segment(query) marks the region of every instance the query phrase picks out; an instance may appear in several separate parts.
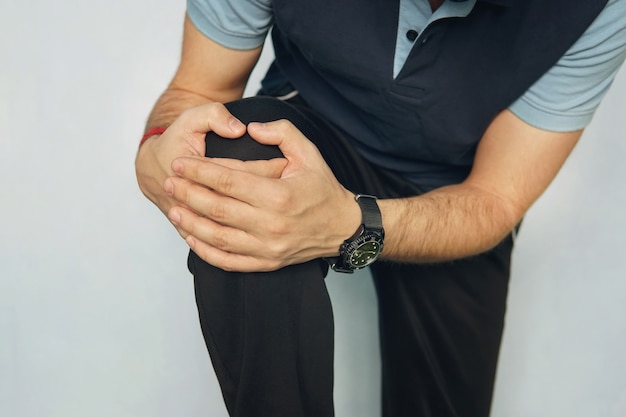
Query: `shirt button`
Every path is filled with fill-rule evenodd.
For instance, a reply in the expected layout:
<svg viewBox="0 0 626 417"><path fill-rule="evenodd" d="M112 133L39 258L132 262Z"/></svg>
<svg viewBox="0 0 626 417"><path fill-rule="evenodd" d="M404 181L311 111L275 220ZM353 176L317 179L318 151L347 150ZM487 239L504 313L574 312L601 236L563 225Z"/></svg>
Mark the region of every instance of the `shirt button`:
<svg viewBox="0 0 626 417"><path fill-rule="evenodd" d="M418 32L412 29L406 32L406 36L409 40L413 42L418 36L419 35Z"/></svg>

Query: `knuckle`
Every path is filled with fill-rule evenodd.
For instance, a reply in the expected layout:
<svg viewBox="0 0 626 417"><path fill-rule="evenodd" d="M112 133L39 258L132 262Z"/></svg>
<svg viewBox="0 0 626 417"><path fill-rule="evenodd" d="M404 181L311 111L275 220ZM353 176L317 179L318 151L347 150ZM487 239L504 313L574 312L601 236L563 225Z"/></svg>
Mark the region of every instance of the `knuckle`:
<svg viewBox="0 0 626 417"><path fill-rule="evenodd" d="M289 191L285 189L278 189L269 196L268 196L271 200L272 206L282 212L284 212L291 204L292 198L291 200L291 195Z"/></svg>
<svg viewBox="0 0 626 417"><path fill-rule="evenodd" d="M226 218L226 209L224 205L220 203L217 203L210 205L207 210L207 213L208 217L217 222L220 223Z"/></svg>
<svg viewBox="0 0 626 417"><path fill-rule="evenodd" d="M194 221L192 221L185 225L186 226L185 228L189 235L196 236L197 236L202 233L201 232L200 222Z"/></svg>
<svg viewBox="0 0 626 417"><path fill-rule="evenodd" d="M276 263L285 258L288 253L289 248L288 244L287 246L284 242L278 242L272 246L272 252L274 256L272 257Z"/></svg>
<svg viewBox="0 0 626 417"><path fill-rule="evenodd" d="M230 259L226 257L223 257L220 264L221 264L220 268L227 272L233 272L237 271L236 264Z"/></svg>
<svg viewBox="0 0 626 417"><path fill-rule="evenodd" d="M208 106L209 111L216 112L222 112L225 110L225 106L220 102L210 102L212 103L207 103L207 108Z"/></svg>
<svg viewBox="0 0 626 417"><path fill-rule="evenodd" d="M214 247L223 251L229 251L230 247L230 240L227 234L223 229L219 229L214 232L212 239L212 244Z"/></svg>
<svg viewBox="0 0 626 417"><path fill-rule="evenodd" d="M195 198L195 194L194 193L190 193L186 187L179 187L178 186L179 190L176 194L178 195L178 200L184 202L184 204L190 207L194 205Z"/></svg>
<svg viewBox="0 0 626 417"><path fill-rule="evenodd" d="M221 103L217 102L215 102L207 104L207 113L208 117L212 120L214 120L225 117L228 112L227 111L226 107Z"/></svg>
<svg viewBox="0 0 626 417"><path fill-rule="evenodd" d="M233 179L230 173L226 172L222 172L216 177L215 184L216 190L222 193L226 194L230 193L233 188Z"/></svg>
<svg viewBox="0 0 626 417"><path fill-rule="evenodd" d="M276 126L280 131L287 132L291 129L293 128L293 124L291 122L286 119L281 119L277 121L276 122Z"/></svg>
<svg viewBox="0 0 626 417"><path fill-rule="evenodd" d="M286 235L289 231L290 227L288 226L287 222L279 219L273 219L267 223L267 229L268 233L272 236L279 237Z"/></svg>
<svg viewBox="0 0 626 417"><path fill-rule="evenodd" d="M260 270L265 271L274 271L281 268L283 265L283 263L279 261L265 261L259 268Z"/></svg>

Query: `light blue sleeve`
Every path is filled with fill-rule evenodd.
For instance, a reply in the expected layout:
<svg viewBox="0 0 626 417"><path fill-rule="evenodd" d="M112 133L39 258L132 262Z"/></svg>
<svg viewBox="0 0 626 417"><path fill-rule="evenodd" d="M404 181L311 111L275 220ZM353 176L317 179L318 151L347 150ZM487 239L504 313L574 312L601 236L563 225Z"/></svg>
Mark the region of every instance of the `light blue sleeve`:
<svg viewBox="0 0 626 417"><path fill-rule="evenodd" d="M242 50L250 50L262 45L273 22L272 4L271 0L187 0L187 13L191 21L199 31L212 40L228 48Z"/></svg>
<svg viewBox="0 0 626 417"><path fill-rule="evenodd" d="M509 107L512 112L527 123L544 130L563 132L582 129L588 125L601 101L626 57L626 0L610 0L605 8L583 35L558 62L519 99Z"/></svg>

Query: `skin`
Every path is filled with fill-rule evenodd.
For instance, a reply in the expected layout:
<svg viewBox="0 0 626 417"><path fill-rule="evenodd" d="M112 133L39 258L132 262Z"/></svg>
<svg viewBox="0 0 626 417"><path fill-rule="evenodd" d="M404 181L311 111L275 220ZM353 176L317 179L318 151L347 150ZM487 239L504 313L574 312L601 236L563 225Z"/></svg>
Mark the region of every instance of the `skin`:
<svg viewBox="0 0 626 417"><path fill-rule="evenodd" d="M148 139L137 154L136 167L138 182L143 193L162 210L191 248L208 263L229 271L266 271L324 256L336 256L341 243L353 234L360 223L360 212L353 195L338 182L313 144L289 122L252 123L244 127L220 103L240 98L249 75L262 50L236 51L222 47L204 36L186 19L181 63L172 83L157 102L149 119L146 130L154 126L169 126L165 133ZM463 182L411 198L379 200L386 236L383 258L404 262L435 262L455 259L480 253L493 247L507 235L554 178L581 136L582 131L556 133L533 128L505 109L493 121L480 141L471 175ZM246 162L203 157L205 132L212 130L224 137L239 138L246 131L260 143L278 145L286 157L269 161Z"/></svg>

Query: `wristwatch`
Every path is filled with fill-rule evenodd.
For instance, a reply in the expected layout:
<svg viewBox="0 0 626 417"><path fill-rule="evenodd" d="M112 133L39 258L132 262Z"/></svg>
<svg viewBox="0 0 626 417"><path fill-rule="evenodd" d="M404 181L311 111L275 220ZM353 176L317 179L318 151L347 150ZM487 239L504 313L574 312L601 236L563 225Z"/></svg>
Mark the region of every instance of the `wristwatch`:
<svg viewBox="0 0 626 417"><path fill-rule="evenodd" d="M331 268L336 272L351 273L355 270L363 268L371 264L378 259L383 249L384 233L381 214L378 206L376 202L377 198L369 195L357 194L355 198L361 209L362 215L362 223L353 236L344 241L340 247L338 257L326 258Z"/></svg>

